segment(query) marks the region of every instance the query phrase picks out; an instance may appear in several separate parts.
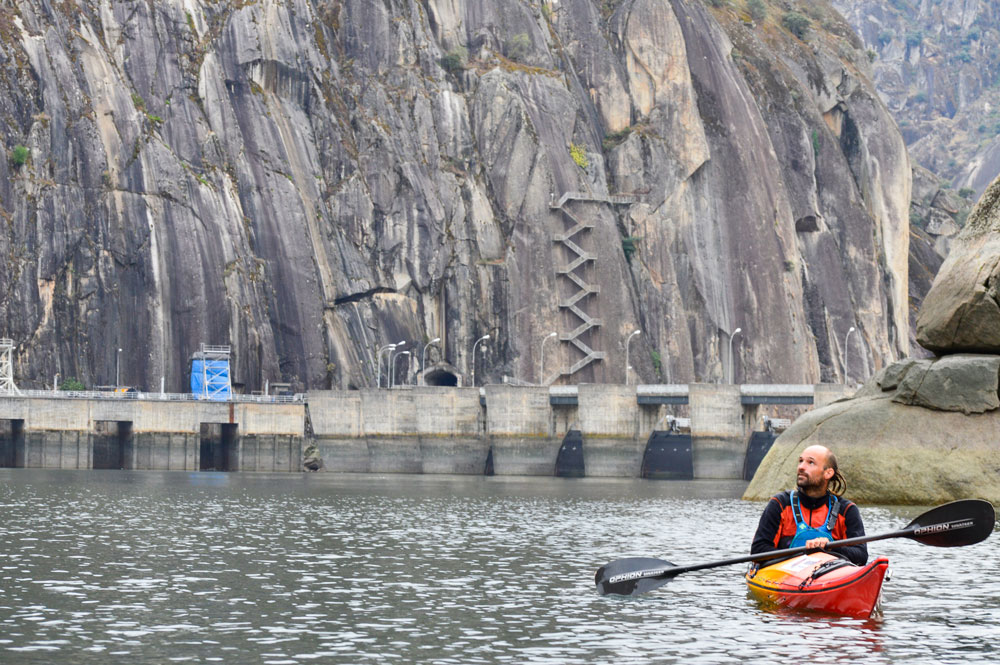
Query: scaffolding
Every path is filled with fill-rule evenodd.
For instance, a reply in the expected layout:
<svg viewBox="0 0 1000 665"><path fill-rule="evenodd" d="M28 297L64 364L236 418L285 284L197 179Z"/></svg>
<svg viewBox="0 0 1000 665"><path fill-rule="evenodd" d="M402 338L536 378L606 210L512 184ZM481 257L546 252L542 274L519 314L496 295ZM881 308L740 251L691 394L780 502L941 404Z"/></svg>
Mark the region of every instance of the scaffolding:
<svg viewBox="0 0 1000 665"><path fill-rule="evenodd" d="M191 371L191 391L197 399L202 399L220 401L227 401L232 399L232 390L230 366L231 346L201 344L201 350L192 356Z"/></svg>
<svg viewBox="0 0 1000 665"><path fill-rule="evenodd" d="M13 355L14 343L12 339L6 338L0 339L0 394L9 395L21 395L20 391L15 384L13 378Z"/></svg>

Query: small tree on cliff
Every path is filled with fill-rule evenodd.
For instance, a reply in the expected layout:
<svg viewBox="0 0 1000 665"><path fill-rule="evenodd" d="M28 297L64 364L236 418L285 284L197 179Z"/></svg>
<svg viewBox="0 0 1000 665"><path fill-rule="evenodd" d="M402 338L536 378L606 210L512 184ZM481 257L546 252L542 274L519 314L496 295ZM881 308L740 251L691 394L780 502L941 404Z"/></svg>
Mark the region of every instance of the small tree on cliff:
<svg viewBox="0 0 1000 665"><path fill-rule="evenodd" d="M810 19L802 14L797 12L792 11L784 14L782 18L782 25L800 39L804 39L810 29L811 23Z"/></svg>
<svg viewBox="0 0 1000 665"><path fill-rule="evenodd" d="M765 19L767 15L767 10L763 0L749 0L747 7L750 15L755 21L761 21Z"/></svg>
<svg viewBox="0 0 1000 665"><path fill-rule="evenodd" d="M450 74L454 75L462 71L465 67L468 55L467 51L463 46L459 46L451 50L438 63Z"/></svg>
<svg viewBox="0 0 1000 665"><path fill-rule="evenodd" d="M10 161L15 168L19 168L25 164L30 156L30 152L28 148L23 145L16 145L10 153Z"/></svg>
<svg viewBox="0 0 1000 665"><path fill-rule="evenodd" d="M505 45L506 56L511 60L522 63L526 62L531 54L532 44L529 35L525 33L520 33L509 39Z"/></svg>

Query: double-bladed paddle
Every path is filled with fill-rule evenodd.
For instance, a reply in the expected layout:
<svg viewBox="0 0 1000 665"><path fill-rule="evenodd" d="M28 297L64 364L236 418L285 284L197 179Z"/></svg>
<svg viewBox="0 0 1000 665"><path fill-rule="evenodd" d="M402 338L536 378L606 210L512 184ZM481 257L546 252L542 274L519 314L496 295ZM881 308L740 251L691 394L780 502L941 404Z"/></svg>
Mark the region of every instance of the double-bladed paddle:
<svg viewBox="0 0 1000 665"><path fill-rule="evenodd" d="M954 547L975 544L987 538L994 530L996 519L993 505L985 500L972 499L952 502L934 508L913 519L904 529L875 535L862 536L826 543L828 549L898 537L905 537L928 545L940 547ZM616 560L598 569L594 579L600 595L611 594L633 596L655 589L683 573L730 565L788 557L808 552L821 551L815 548L797 547L718 561L686 566L677 566L667 561L653 558L627 558Z"/></svg>

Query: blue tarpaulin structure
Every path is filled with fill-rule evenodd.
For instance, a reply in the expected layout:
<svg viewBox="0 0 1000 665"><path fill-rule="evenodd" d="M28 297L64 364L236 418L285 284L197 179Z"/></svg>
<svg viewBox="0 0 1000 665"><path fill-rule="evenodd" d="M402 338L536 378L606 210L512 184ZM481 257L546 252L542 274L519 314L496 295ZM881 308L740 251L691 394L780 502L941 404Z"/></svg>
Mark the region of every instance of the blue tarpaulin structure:
<svg viewBox="0 0 1000 665"><path fill-rule="evenodd" d="M226 401L232 399L232 390L230 376L230 365L228 360L206 359L196 357L191 360L191 392L199 399Z"/></svg>

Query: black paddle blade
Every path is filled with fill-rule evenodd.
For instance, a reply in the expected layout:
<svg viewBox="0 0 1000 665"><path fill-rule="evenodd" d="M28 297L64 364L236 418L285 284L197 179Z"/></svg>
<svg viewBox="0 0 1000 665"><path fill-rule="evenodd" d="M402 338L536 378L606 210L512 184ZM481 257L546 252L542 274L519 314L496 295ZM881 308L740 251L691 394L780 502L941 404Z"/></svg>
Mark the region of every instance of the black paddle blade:
<svg viewBox="0 0 1000 665"><path fill-rule="evenodd" d="M674 564L664 560L649 558L636 557L616 560L599 568L595 576L595 583L599 594L604 595L611 594L627 596L632 596L647 592L659 587L670 581L676 574L669 573L670 569L675 568Z"/></svg>
<svg viewBox="0 0 1000 665"><path fill-rule="evenodd" d="M956 547L974 544L986 539L994 531L996 520L993 505L986 500L972 499L952 502L937 507L921 515L908 524L906 528L917 527L912 535L906 536L924 544L941 547Z"/></svg>

